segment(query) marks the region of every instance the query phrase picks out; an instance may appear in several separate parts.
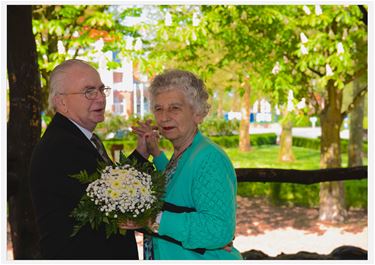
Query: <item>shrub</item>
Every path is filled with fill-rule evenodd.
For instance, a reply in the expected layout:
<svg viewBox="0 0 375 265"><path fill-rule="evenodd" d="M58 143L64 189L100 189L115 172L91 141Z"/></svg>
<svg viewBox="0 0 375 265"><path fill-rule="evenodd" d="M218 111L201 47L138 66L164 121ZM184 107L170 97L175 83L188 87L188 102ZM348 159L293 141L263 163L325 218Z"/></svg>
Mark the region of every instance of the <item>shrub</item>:
<svg viewBox="0 0 375 265"><path fill-rule="evenodd" d="M276 205L281 204L287 204L296 206L313 207L319 207L319 195L320 185L318 184L307 185L287 183L272 183L250 182L240 182L238 185L238 195L251 198L260 197L268 197L272 203ZM368 185L367 179L361 180L350 180L344 181L345 185L345 202L347 208L358 208L367 209ZM278 194L272 194L275 184L280 185Z"/></svg>
<svg viewBox="0 0 375 265"><path fill-rule="evenodd" d="M199 126L200 131L205 135L208 136L225 136L238 134L239 126L239 121L237 120L231 120L227 121L221 118L216 118L210 117L205 119L203 123Z"/></svg>
<svg viewBox="0 0 375 265"><path fill-rule="evenodd" d="M320 138L315 139L311 138L298 137L294 136L293 137L293 146L302 147L316 150L320 150ZM341 139L341 153L347 153L348 151L348 145L349 141L346 139ZM367 141L364 141L363 144L363 151L366 155L368 150L368 145Z"/></svg>
<svg viewBox="0 0 375 265"><path fill-rule="evenodd" d="M263 134L254 134L249 136L250 138L250 144L251 146L270 145L276 145L277 135L273 133L265 133ZM229 148L232 147L238 147L239 141L239 136L237 135L233 135L231 136L211 136L210 139L217 144L223 147Z"/></svg>

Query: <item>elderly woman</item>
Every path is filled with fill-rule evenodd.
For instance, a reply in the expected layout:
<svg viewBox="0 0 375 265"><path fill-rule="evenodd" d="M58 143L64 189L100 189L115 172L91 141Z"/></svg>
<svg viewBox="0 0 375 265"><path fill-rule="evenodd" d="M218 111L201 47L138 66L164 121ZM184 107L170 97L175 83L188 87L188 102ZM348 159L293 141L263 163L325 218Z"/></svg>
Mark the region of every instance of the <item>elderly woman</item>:
<svg viewBox="0 0 375 265"><path fill-rule="evenodd" d="M203 81L190 72L179 70L170 70L154 78L149 89L151 105L160 134L172 142L175 151L169 161L166 155L157 147L157 137L151 132L149 123L140 123L140 127L134 128L136 133L147 143L147 154L153 155L153 161L157 169L165 172L167 181L166 186L165 203L174 206L160 213L153 228L162 237L167 237L173 240L165 240L165 238L153 237L151 242L145 242L145 259L173 259L200 259L213 259L217 260L228 259L241 259L241 255L230 243L234 237L236 222L236 195L237 187L235 171L229 159L223 150L199 132L198 126L207 114L210 106L207 102L208 94L205 89Z"/></svg>

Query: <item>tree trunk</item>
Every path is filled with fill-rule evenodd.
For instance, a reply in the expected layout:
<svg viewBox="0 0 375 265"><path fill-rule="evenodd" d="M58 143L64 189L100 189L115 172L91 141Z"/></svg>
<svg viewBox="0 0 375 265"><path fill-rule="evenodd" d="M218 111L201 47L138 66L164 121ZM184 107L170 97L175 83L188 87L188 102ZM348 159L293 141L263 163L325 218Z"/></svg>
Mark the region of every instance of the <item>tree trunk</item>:
<svg viewBox="0 0 375 265"><path fill-rule="evenodd" d="M224 117L223 102L224 96L222 91L221 93L221 88L218 92L217 103L217 118L222 119Z"/></svg>
<svg viewBox="0 0 375 265"><path fill-rule="evenodd" d="M363 163L363 153L362 149L363 141L363 128L364 106L364 97L362 97L357 103L353 109L350 114L350 132L349 136L348 157L348 167L361 166ZM359 81L355 80L353 83L353 99L361 90Z"/></svg>
<svg viewBox="0 0 375 265"><path fill-rule="evenodd" d="M281 123L282 128L280 138L280 148L279 153L278 160L282 162L291 162L295 160L295 157L293 153L292 146L292 130L293 126L292 115L294 114L288 113L285 106L283 113L283 119Z"/></svg>
<svg viewBox="0 0 375 265"><path fill-rule="evenodd" d="M35 40L32 31L32 17L31 19L32 6L12 5L7 6L7 64L10 93L9 99L10 101L9 118L7 126L8 144L7 148L8 164L7 172L8 186L8 207L9 211L8 220L10 224L14 258L17 259L29 259L38 258L39 254L37 232L31 201L28 184L28 168L31 155L34 146L40 138L41 129L40 110L40 79L38 71L36 48Z"/></svg>
<svg viewBox="0 0 375 265"><path fill-rule="evenodd" d="M340 129L342 121L341 113L342 97L342 90L336 89L334 86L334 81L330 80L327 85L328 101L320 116L322 134L321 141L321 153L320 166L322 169L329 168L336 168L341 167L340 133ZM341 180L336 182L324 182L320 184L320 200L319 219L323 221L342 222L345 220L346 214L344 192L344 184Z"/></svg>
<svg viewBox="0 0 375 265"><path fill-rule="evenodd" d="M244 93L241 99L241 112L242 118L240 124L239 146L239 150L245 152L250 151L250 137L249 133L250 123L249 119L250 117L250 95L251 89L250 84L246 83L244 86Z"/></svg>

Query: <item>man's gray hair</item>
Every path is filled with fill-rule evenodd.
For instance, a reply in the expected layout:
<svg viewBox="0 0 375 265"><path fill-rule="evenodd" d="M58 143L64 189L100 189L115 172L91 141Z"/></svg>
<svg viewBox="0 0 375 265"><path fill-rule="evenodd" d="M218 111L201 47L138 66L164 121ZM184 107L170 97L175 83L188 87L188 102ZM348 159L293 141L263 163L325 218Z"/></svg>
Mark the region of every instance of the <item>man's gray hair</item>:
<svg viewBox="0 0 375 265"><path fill-rule="evenodd" d="M73 66L79 65L86 66L90 67L94 69L88 62L78 59L70 59L63 62L54 68L54 69L51 73L49 83L49 94L48 99L49 109L55 111L56 111L56 107L53 100L55 96L59 93L63 92L65 89L64 85L63 87L63 82L65 78L66 70Z"/></svg>
<svg viewBox="0 0 375 265"><path fill-rule="evenodd" d="M194 112L204 117L209 113L210 106L207 102L208 98L208 94L205 88L204 82L194 74L188 71L181 70L175 69L171 69L173 70L168 70L156 76L152 81L149 88L150 96L150 101L152 110L154 109L155 101L155 97L160 93L165 91L176 90L181 90L184 94L188 102L192 107Z"/></svg>

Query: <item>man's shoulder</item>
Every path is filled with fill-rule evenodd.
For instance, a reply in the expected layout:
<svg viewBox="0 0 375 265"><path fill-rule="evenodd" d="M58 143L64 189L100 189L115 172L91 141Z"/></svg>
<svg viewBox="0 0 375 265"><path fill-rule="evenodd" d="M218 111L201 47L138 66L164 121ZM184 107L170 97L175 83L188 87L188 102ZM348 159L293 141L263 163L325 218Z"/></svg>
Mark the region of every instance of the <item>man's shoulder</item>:
<svg viewBox="0 0 375 265"><path fill-rule="evenodd" d="M90 148L90 145L85 142L86 140L84 135L80 132L78 128L74 131L74 127L62 126L53 120L47 128L40 140L34 148L32 156L33 160L52 161L56 158L66 156L64 155L74 156L79 153L84 152L85 149ZM72 126L76 126L73 123Z"/></svg>

